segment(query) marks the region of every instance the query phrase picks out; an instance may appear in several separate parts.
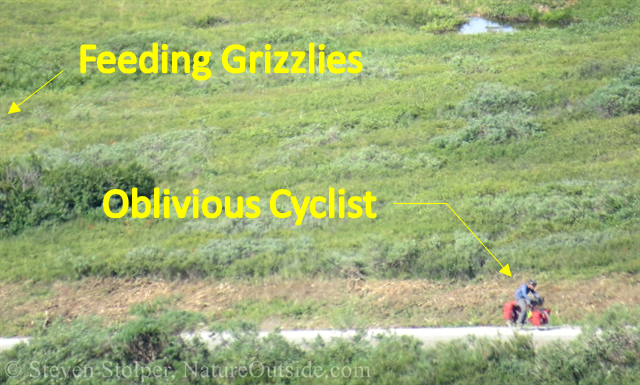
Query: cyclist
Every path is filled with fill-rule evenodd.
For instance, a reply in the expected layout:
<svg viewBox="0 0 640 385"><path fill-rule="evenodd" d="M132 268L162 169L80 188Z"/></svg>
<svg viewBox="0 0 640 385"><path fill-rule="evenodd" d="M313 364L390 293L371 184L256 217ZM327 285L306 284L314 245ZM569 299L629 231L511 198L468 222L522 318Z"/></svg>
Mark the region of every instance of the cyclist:
<svg viewBox="0 0 640 385"><path fill-rule="evenodd" d="M535 288L537 286L537 282L531 278L527 283L524 284L519 287L515 294L515 298L518 306L520 307L520 312L516 324L518 324L522 327L524 324L526 318L528 306L530 306L531 302L529 297L529 293L533 293L533 294L537 300L541 297L536 293Z"/></svg>

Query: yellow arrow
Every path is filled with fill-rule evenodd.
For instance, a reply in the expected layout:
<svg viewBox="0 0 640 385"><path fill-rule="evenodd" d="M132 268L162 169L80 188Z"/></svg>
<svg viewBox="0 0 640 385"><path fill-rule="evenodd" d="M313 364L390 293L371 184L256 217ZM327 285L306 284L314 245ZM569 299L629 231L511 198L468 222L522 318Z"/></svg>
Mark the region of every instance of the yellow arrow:
<svg viewBox="0 0 640 385"><path fill-rule="evenodd" d="M506 275L511 277L510 269L508 264L502 265L499 261L484 244L469 227L451 207L448 203L393 203L400 205L446 205L456 216L474 236L496 261L503 268L499 272Z"/></svg>
<svg viewBox="0 0 640 385"><path fill-rule="evenodd" d="M64 71L61 71L51 79L28 97L20 103L16 105L16 104L17 103L13 102L8 112L8 114L16 113L21 111L19 107L22 104L35 94L44 87L48 84L59 75Z"/></svg>

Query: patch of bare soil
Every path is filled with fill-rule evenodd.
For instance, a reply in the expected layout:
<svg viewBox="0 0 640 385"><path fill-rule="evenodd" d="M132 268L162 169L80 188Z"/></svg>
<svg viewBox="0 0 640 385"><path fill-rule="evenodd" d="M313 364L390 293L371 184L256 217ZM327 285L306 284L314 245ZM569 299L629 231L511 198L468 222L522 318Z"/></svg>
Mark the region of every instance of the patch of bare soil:
<svg viewBox="0 0 640 385"><path fill-rule="evenodd" d="M516 279L498 279L472 284L453 284L437 283L425 280L408 280L404 281L349 279L292 281L268 281L257 283L198 281L182 281L170 282L148 279L125 280L117 279L88 279L77 282L59 282L49 285L17 284L0 284L0 324L4 325L1 333L16 333L31 329L39 322L46 323L57 316L68 320L89 315L100 316L112 323L127 320L132 305L164 300L179 309L203 313L213 319L224 319L224 312L245 301L268 303L275 300L303 303L313 302L323 304L316 316L300 321L265 312L262 327L270 329L276 326L286 327L325 328L333 326L326 316L331 310L355 304L360 318L370 321L371 326L395 327L426 326L461 323L488 324L501 324L501 304L511 299L520 281ZM564 320L577 320L589 313L598 313L615 304L640 306L640 277L632 275L617 275L608 277L558 282L541 282L538 291L546 298L546 305L552 309L552 316L559 316Z"/></svg>
<svg viewBox="0 0 640 385"><path fill-rule="evenodd" d="M360 290L366 295L376 297L378 302L409 305L416 304L423 312L425 321L435 324L475 319L478 324L489 324L502 323L501 310L504 302L512 300L519 281L501 279L472 285L459 285L451 286L431 284L425 281L374 282L364 284ZM634 306L640 306L640 277L629 275L611 277L603 277L583 280L541 283L537 290L545 299L545 306L552 309L552 316L557 315L566 320L578 320L588 313L599 313L615 304Z"/></svg>

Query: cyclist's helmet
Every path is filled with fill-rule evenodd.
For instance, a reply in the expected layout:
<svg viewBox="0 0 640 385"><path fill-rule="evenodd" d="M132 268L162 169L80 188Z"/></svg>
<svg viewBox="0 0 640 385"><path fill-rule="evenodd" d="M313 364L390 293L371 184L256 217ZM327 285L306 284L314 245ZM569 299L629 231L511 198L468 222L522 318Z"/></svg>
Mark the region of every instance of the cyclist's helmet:
<svg viewBox="0 0 640 385"><path fill-rule="evenodd" d="M535 280L531 279L530 279L528 283L530 285L535 287L536 285L537 287L537 282Z"/></svg>

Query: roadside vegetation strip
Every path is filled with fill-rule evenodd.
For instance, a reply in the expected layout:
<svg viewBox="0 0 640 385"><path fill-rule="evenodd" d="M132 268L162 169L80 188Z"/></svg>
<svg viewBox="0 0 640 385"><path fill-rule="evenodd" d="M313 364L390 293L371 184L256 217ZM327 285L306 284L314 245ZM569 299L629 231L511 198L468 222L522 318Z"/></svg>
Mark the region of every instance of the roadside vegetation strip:
<svg viewBox="0 0 640 385"><path fill-rule="evenodd" d="M621 309L609 311L601 317L590 321L576 337L564 343L549 343L535 347L535 338L549 331L516 333L507 339L468 336L447 342L441 341L434 346L431 342L424 343L412 336L374 332L375 336L367 337L366 331L350 332L340 336L332 332L324 338L311 339L303 345L290 341L287 332L263 334L253 325L242 322L212 325L209 331L225 339L212 347L192 337L202 318L196 314L147 308L139 310L136 319L106 329L96 318L74 320L70 323L57 321L36 333L27 344L19 344L0 354L0 380L4 384L16 384L33 381L33 366L63 368L68 371L75 366L101 368L105 365L132 368L165 368L177 379L191 376L191 381L197 382L186 365L211 368L247 366L256 361L269 366L294 366L301 363L328 368L335 366L366 367L370 369L366 381L386 382L402 380L408 383L436 383L445 379L450 383L469 383L504 384L533 378L542 383L574 384L578 382L594 381L598 383L632 383L639 373L640 333L636 327L638 314ZM132 377L139 382L145 372L131 369ZM167 383L162 379L144 379L150 383ZM274 382L278 379L265 374L261 379ZM122 381L122 378L105 378L101 381ZM349 378L339 378L336 383L350 382ZM64 382L71 382L74 378L63 378ZM21 373L16 368L27 369Z"/></svg>

